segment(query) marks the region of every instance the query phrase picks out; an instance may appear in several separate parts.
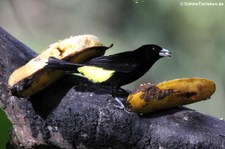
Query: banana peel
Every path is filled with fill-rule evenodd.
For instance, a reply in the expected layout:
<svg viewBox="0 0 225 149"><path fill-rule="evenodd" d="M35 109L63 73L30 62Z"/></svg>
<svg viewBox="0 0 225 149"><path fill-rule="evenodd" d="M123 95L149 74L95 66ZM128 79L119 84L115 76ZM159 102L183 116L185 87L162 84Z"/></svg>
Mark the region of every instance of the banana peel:
<svg viewBox="0 0 225 149"><path fill-rule="evenodd" d="M42 52L36 57L30 60L28 63L14 71L9 78L8 83L8 87L11 91L13 95L21 96L23 97L30 96L42 90L63 76L65 72L58 70L49 70L45 69L46 63L51 56L55 57L61 60L67 60L71 62L78 63L82 63L96 57L104 55L105 51L113 45L107 47L103 45L97 37L92 35L78 35L80 36L75 36L62 40L50 45L47 49Z"/></svg>
<svg viewBox="0 0 225 149"><path fill-rule="evenodd" d="M140 86L128 96L127 101L128 106L131 111L136 112L142 114L150 113L158 110L175 107L192 103L197 102L203 100L209 99L211 95L215 92L216 87L214 82L210 80L202 78L180 78L182 79L178 79L162 82L156 85L152 84L145 84Z"/></svg>

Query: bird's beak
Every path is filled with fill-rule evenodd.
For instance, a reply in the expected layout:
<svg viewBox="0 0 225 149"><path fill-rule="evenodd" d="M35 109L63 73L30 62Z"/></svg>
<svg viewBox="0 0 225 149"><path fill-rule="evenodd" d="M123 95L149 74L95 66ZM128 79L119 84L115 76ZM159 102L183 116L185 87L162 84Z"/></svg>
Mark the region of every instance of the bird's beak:
<svg viewBox="0 0 225 149"><path fill-rule="evenodd" d="M171 52L169 50L163 49L159 52L159 56L166 57L171 57Z"/></svg>

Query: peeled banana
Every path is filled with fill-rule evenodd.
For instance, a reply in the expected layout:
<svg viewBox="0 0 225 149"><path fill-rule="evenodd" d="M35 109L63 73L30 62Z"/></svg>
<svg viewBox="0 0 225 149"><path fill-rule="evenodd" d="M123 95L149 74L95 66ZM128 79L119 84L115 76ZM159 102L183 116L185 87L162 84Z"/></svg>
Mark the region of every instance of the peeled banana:
<svg viewBox="0 0 225 149"><path fill-rule="evenodd" d="M210 80L202 78L184 78L180 79L177 79L163 82L155 85L153 84L145 84L140 86L128 96L127 101L128 106L131 111L136 112L142 114L149 113L162 109L170 108L183 105L192 103L203 100L209 99L209 98L215 91L216 87L214 82Z"/></svg>
<svg viewBox="0 0 225 149"><path fill-rule="evenodd" d="M8 86L12 93L13 94L19 96L30 96L42 90L57 80L64 75L64 72L59 70L46 70L45 68L48 58L52 56L62 60L67 60L71 62L80 63L84 62L96 57L104 55L106 49L110 48L112 45L109 47L104 46L96 36L90 35L79 35L62 40L50 45L50 47L28 62L28 63L14 71L9 78L8 82Z"/></svg>

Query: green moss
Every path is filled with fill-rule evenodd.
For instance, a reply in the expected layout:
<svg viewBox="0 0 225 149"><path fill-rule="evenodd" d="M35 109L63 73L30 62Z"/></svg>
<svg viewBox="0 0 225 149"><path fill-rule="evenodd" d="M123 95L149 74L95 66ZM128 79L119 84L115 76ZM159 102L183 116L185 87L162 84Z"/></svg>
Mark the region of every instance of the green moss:
<svg viewBox="0 0 225 149"><path fill-rule="evenodd" d="M1 108L0 110L0 147L1 149L5 149L6 148L6 144L8 140L9 135L9 131L12 125L6 116L6 115L2 110Z"/></svg>

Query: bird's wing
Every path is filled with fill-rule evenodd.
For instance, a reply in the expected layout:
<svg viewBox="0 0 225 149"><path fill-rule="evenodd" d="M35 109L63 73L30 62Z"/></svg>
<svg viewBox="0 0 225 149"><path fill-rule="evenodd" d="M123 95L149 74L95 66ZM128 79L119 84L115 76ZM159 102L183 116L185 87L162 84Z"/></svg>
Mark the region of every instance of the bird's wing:
<svg viewBox="0 0 225 149"><path fill-rule="evenodd" d="M117 72L121 72L126 73L132 72L135 69L140 66L140 62L136 60L135 56L129 52L125 52L123 53L107 56L103 56L95 58L85 63L85 65L87 65L99 67L109 70L113 70Z"/></svg>

